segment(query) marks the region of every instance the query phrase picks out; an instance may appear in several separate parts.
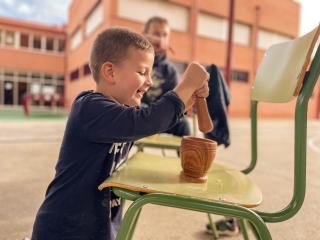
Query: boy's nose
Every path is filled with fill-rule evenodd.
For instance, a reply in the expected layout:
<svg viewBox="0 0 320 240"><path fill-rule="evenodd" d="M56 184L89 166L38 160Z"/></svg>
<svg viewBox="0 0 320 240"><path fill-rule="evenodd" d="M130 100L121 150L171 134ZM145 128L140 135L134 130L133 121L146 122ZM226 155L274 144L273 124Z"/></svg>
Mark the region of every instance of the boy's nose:
<svg viewBox="0 0 320 240"><path fill-rule="evenodd" d="M145 82L149 85L147 86L151 86L153 83L153 81L151 75L148 75L147 80L146 78L147 81Z"/></svg>

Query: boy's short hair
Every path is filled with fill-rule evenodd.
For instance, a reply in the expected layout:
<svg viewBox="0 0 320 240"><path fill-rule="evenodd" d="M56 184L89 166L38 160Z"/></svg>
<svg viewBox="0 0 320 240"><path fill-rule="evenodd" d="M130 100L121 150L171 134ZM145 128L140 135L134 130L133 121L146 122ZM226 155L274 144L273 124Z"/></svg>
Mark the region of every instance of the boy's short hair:
<svg viewBox="0 0 320 240"><path fill-rule="evenodd" d="M96 82L99 80L101 67L104 63L108 61L116 64L121 62L127 55L129 47L133 47L137 49L154 52L152 44L144 37L140 34L132 31L126 28L109 28L98 35L95 40L92 47L90 59L90 69L92 73L93 77Z"/></svg>
<svg viewBox="0 0 320 240"><path fill-rule="evenodd" d="M150 27L151 24L155 22L161 23L163 24L167 24L169 26L168 20L165 18L157 16L153 16L155 17L150 17L152 18L148 19L144 26L144 33L147 33L149 31Z"/></svg>

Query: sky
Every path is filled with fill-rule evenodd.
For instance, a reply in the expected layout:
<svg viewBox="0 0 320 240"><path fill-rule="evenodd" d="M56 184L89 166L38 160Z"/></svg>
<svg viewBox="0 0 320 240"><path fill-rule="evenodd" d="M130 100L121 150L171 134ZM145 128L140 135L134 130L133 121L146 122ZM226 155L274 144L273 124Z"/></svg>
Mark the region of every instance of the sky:
<svg viewBox="0 0 320 240"><path fill-rule="evenodd" d="M42 23L52 24L52 25L56 24L60 25L67 22L67 13L68 7L71 1L72 0L0 0L0 16L9 17L18 19L29 20Z"/></svg>
<svg viewBox="0 0 320 240"><path fill-rule="evenodd" d="M15 18L29 20L38 22L42 23L53 24L57 24L59 25L67 22L67 11L71 0L0 0L0 16L10 17ZM320 0L295 0L301 3L302 8L301 10L300 35L306 33L314 28L319 24L320 20L319 10L320 8Z"/></svg>

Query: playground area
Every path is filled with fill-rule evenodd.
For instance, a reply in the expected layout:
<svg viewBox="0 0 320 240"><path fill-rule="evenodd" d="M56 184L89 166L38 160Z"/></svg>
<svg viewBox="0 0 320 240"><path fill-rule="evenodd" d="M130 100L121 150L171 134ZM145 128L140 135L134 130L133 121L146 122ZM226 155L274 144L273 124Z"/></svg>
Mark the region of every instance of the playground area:
<svg viewBox="0 0 320 240"><path fill-rule="evenodd" d="M23 118L0 121L1 134L0 139L0 167L1 171L0 182L0 202L2 207L0 211L0 224L1 240L20 240L26 236L30 236L36 212L43 199L47 185L54 175L54 167L57 159L66 121L65 117L43 121L36 119L23 119ZM261 121L258 128L260 138L258 140L259 146L258 165L251 175L256 181L262 190L264 199L259 209L268 210L279 210L291 199L293 170L293 122L289 120L281 120L267 119ZM268 223L273 239L307 240L314 239L320 239L320 234L318 230L319 222L317 218L320 213L319 205L320 201L320 182L319 178L320 162L320 121L310 120L308 124L307 171L307 191L304 204L296 216L285 222L272 224ZM208 240L212 237L205 232L205 225L208 221L206 214L189 211L151 205L144 208L135 232L134 239L145 240L150 239L154 240L181 239ZM226 164L238 169L244 169L249 162L250 154L250 135L248 119L230 119L231 135L231 144L229 148L219 147L215 161ZM230 239L243 239L240 236ZM176 154L169 150L168 154ZM214 216L215 220L220 216Z"/></svg>
<svg viewBox="0 0 320 240"><path fill-rule="evenodd" d="M19 120L25 120L46 119L50 119L65 118L67 114L65 109L63 108L58 107L54 108L42 107L31 107L28 109L28 113L26 114L24 109L22 108L24 107L4 107L0 108L0 121L3 120L9 120L14 119Z"/></svg>

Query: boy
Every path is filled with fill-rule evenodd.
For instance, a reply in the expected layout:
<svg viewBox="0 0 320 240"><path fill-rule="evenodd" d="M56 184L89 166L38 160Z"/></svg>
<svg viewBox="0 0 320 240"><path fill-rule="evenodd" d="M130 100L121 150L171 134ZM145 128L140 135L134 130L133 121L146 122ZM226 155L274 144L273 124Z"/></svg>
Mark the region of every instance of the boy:
<svg viewBox="0 0 320 240"><path fill-rule="evenodd" d="M107 240L115 238L121 219L122 206L120 200L108 189L102 192L98 191L97 186L113 173L119 166L125 162L133 141L143 137L164 131L174 125L182 115L184 111L184 107L192 105L192 95L206 97L208 93L207 80L195 81L186 75L181 82L174 90L167 93L158 101L146 108L139 108L142 96L152 84L151 74L154 56L153 46L141 35L122 28L111 28L99 34L93 45L90 60L90 66L96 85L96 91L86 91L78 95L74 102L69 116L57 165L55 178L48 187L44 201L39 210L34 224L32 240L59 240L63 239L74 240Z"/></svg>
<svg viewBox="0 0 320 240"><path fill-rule="evenodd" d="M143 97L142 102L148 105L160 98L166 92L174 89L178 83L178 74L176 70L171 62L167 56L168 51L172 50L169 45L170 37L170 27L167 19L160 17L156 16L151 18L145 23L144 28L143 34L152 44L154 48L155 52L155 57L152 74L153 84L148 91ZM184 115L175 126L174 126L165 132L181 137L186 135L190 135L190 129L187 117L188 116Z"/></svg>

